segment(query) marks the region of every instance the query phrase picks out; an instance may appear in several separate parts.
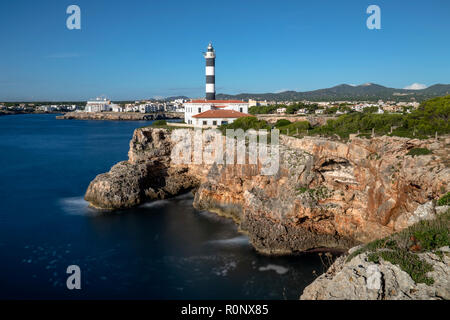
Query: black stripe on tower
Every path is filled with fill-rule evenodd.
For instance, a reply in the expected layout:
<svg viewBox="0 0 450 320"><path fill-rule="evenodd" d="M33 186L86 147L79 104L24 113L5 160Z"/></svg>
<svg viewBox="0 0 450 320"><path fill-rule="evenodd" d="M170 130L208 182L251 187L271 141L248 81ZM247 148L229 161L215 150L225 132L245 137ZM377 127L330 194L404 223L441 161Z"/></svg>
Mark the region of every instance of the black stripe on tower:
<svg viewBox="0 0 450 320"><path fill-rule="evenodd" d="M215 58L206 58L206 66L215 66Z"/></svg>
<svg viewBox="0 0 450 320"><path fill-rule="evenodd" d="M213 93L207 92L206 95L206 99L209 100L215 100L215 93Z"/></svg>
<svg viewBox="0 0 450 320"><path fill-rule="evenodd" d="M213 75L206 75L206 83L209 84L214 84L215 82L215 76Z"/></svg>

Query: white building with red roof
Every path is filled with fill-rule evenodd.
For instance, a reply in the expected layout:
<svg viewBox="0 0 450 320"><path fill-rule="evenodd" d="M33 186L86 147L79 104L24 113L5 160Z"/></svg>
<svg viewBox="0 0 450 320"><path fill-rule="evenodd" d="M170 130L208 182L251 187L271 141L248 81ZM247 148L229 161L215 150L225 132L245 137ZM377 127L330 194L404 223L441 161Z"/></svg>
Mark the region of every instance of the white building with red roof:
<svg viewBox="0 0 450 320"><path fill-rule="evenodd" d="M185 113L185 123L196 126L218 126L222 124L226 124L231 123L238 118L249 116L248 111L249 104L241 100L215 100L215 51L211 43L210 43L204 56L206 61L206 99L194 99L184 103Z"/></svg>
<svg viewBox="0 0 450 320"><path fill-rule="evenodd" d="M222 124L226 124L231 123L238 118L243 117L250 116L248 113L248 103L240 100L192 100L184 104L185 110L185 123L194 125L195 126L218 126Z"/></svg>

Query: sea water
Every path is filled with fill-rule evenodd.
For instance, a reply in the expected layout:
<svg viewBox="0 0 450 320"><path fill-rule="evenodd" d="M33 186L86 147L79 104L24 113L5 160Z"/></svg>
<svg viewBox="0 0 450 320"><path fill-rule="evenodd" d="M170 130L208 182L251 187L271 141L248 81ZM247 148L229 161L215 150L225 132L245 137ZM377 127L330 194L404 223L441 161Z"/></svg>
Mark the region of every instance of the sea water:
<svg viewBox="0 0 450 320"><path fill-rule="evenodd" d="M130 140L135 128L151 124L147 121L100 121L56 120L53 114L41 114L2 116L0 120L0 299L237 299L297 299L303 290L324 268L318 255L313 253L289 257L269 257L258 254L249 243L248 238L238 232L236 226L232 221L209 212L195 210L192 206L192 195L188 194L172 199L143 204L137 208L106 213L89 208L83 197L90 182L96 175L107 171L118 161L126 160ZM68 276L66 270L69 265L78 265L81 270L81 290L68 290L66 284Z"/></svg>

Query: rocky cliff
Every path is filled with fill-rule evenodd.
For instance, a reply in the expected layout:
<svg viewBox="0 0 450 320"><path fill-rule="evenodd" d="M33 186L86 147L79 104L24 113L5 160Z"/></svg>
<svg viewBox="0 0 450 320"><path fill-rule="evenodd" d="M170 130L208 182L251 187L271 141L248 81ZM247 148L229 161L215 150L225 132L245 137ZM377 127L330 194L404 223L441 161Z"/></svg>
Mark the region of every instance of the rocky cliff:
<svg viewBox="0 0 450 320"><path fill-rule="evenodd" d="M226 165L221 164L205 165L200 164L190 165L174 164L169 157L174 144L167 129L144 128L136 130L130 143L129 160L115 165L110 172L98 176L89 186L85 198L95 207L109 209L131 207L147 201L169 197L188 190L195 190L194 206L232 217L239 225L241 231L247 233L254 247L261 252L269 254L286 254L320 248L347 249L359 243L366 242L385 236L402 229L421 219L432 218L435 214L433 201L447 191L450 172L448 154L449 141L421 140L387 137L369 139L353 138L345 142L310 137L301 139L281 136L280 165L276 175L260 175L260 164ZM432 154L417 156L407 155L410 149L424 147L431 150Z"/></svg>
<svg viewBox="0 0 450 320"><path fill-rule="evenodd" d="M274 176L253 175L250 165L239 168L228 166L218 166L213 168L206 182L201 185L195 196L194 206L233 216L240 224L241 230L249 234L250 240L257 250L271 254L283 254L323 247L345 249L355 244L383 237L408 226L421 219L434 217L434 200L447 191L450 172L448 165L448 145L445 141L417 140L388 137L369 139L354 138L346 143L317 138L299 139L281 136L282 147L279 173ZM426 147L432 151L432 155L408 156L409 149Z"/></svg>
<svg viewBox="0 0 450 320"><path fill-rule="evenodd" d="M200 181L197 177L201 175L194 172L193 168L183 165L171 165L170 156L173 144L170 138L170 130L144 128L135 130L132 140L130 141L129 160L120 162L112 167L109 172L98 175L90 184L84 198L94 207L107 210L133 207L148 201L168 198L199 187Z"/></svg>

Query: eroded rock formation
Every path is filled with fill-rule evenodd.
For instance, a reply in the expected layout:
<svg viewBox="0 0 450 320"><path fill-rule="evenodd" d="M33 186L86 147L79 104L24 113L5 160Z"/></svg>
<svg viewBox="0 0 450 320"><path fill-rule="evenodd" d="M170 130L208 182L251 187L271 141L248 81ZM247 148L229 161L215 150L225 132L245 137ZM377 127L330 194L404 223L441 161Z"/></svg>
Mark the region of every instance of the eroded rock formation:
<svg viewBox="0 0 450 320"><path fill-rule="evenodd" d="M155 129L144 128L135 130L132 140L130 141L129 160L120 162L112 167L109 172L98 175L90 184L84 198L94 207L101 209L116 209L133 207L147 201L169 198L198 187L200 182L189 168L184 165L171 165L170 156L173 144L170 138L170 131L163 129Z"/></svg>

